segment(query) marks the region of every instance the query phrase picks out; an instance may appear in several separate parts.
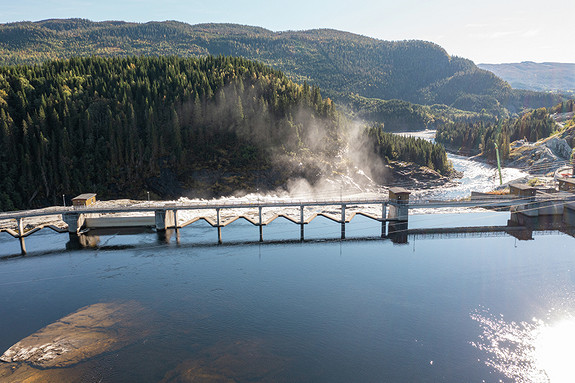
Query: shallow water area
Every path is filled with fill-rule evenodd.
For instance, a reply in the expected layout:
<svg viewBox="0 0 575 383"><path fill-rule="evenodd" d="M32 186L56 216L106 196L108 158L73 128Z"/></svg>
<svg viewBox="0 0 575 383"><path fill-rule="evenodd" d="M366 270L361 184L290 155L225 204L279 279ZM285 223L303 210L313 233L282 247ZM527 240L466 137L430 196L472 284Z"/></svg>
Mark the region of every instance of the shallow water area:
<svg viewBox="0 0 575 383"><path fill-rule="evenodd" d="M110 382L213 381L263 382L436 381L456 382L467 381L505 382L522 381L500 366L526 360L538 371L545 368L542 357L518 358L496 362L500 352L479 346L487 341L485 321L478 321L478 315L503 315L505 323L530 323L535 318L550 326L555 319L575 314L575 256L571 250L575 239L559 232L535 232L533 241L520 241L504 233L497 236L430 237L410 235L402 246L380 238L380 225L374 221L355 218L347 227L348 241L339 241L339 224L321 218L305 226L307 242L299 243L299 226L281 219L264 228L265 244L258 244L258 228L239 220L223 229L223 245L217 245L215 228L195 223L179 231L179 244L175 234L161 241L155 234L101 236L98 248L66 251L59 245L68 235L42 231L37 244L29 243L30 256L0 260L0 329L0 348L2 353L21 340L71 314L99 304L127 307L134 304L146 313L145 328L117 349L102 351L73 366L44 370L31 368L25 371L21 364L0 363L13 371L1 376L4 381L16 381L16 372L39 375L38 381L62 381L63 376L78 380ZM410 227L506 225L509 213L487 213L410 216ZM7 251L15 239L5 236L0 237L0 255ZM534 336L530 347L544 349Z"/></svg>

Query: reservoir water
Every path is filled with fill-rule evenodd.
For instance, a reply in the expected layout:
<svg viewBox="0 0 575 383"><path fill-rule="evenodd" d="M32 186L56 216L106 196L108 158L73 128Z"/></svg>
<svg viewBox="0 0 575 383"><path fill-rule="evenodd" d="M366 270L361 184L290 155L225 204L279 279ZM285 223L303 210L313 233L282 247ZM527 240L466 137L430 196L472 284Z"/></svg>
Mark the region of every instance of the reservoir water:
<svg viewBox="0 0 575 383"><path fill-rule="evenodd" d="M98 249L64 250L67 236L44 230L26 239L30 256L0 260L0 346L2 353L17 342L82 308L103 304L127 304L124 308L138 307L138 317L123 320L138 322L137 329L122 346L63 368L30 370L39 376L38 381L47 381L54 370L73 381L104 382L548 382L570 382L575 373L570 356L575 348L575 239L557 231L535 233L532 241L519 241L511 236L409 237L407 244L399 245L377 238L380 230L378 223L357 217L348 225L347 234L357 240L339 241L339 225L319 218L306 227L307 242L233 243L258 240L258 228L237 221L224 230L224 245L216 246L214 228L194 224L180 231L180 243L166 243L149 234L101 237ZM410 217L410 227L505 225L510 213L484 213L425 215ZM277 220L263 230L266 240L298 239L299 226ZM5 233L0 233L0 256L18 252L18 243ZM5 382L24 368L0 363L0 375Z"/></svg>
<svg viewBox="0 0 575 383"><path fill-rule="evenodd" d="M92 324L102 339L100 349L60 368L39 368L23 363L0 363L0 381L75 382L549 382L572 382L575 368L570 358L575 348L575 239L558 231L534 232L533 240L522 241L502 232L447 236L409 236L402 246L380 238L380 224L357 216L346 227L347 241L340 241L340 226L321 217L306 226L306 242L299 243L299 226L279 219L264 228L265 244L258 244L258 228L239 220L223 230L224 245L216 245L216 230L199 222L180 230L179 239L160 240L153 234L100 236L98 248L65 251L68 236L43 230L25 239L30 256L0 259L0 354L33 334L58 324L66 326L78 313L101 320ZM459 184L441 190L414 192L414 198L462 198L472 190L485 191L497 184L493 167L450 154L454 167L465 175ZM463 214L411 215L409 228L506 225L510 213L479 212ZM6 233L0 233L0 258L19 253L19 243ZM504 169L504 181L525 176L520 170ZM97 316L102 308L114 311L115 322ZM73 336L86 327L84 322L60 336ZM123 341L102 340L110 331Z"/></svg>

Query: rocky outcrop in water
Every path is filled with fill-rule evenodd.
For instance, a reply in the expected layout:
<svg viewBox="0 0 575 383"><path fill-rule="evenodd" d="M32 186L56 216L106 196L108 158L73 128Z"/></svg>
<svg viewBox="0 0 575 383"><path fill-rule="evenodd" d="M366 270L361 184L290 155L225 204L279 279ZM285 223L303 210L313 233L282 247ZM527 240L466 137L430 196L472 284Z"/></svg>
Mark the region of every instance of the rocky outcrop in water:
<svg viewBox="0 0 575 383"><path fill-rule="evenodd" d="M81 369L68 368L101 354L117 350L131 344L147 335L147 329L144 319L145 308L134 302L126 303L99 303L82 308L75 312L66 316L18 342L8 349L0 358L0 382L56 382L77 381L86 372Z"/></svg>
<svg viewBox="0 0 575 383"><path fill-rule="evenodd" d="M277 382L279 374L284 370L287 364L287 360L269 351L264 342L257 340L240 340L229 344L224 343L213 346L196 356L184 361L174 369L165 375L160 383L216 382L220 383L247 382Z"/></svg>

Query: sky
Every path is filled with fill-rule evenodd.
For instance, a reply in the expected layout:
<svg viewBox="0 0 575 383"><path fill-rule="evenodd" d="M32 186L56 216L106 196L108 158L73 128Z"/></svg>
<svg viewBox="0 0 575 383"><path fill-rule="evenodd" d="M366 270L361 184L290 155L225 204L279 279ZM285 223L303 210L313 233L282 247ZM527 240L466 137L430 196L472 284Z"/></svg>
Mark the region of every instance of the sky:
<svg viewBox="0 0 575 383"><path fill-rule="evenodd" d="M233 23L263 27L275 31L327 28L337 29L384 40L399 40L414 39L430 41L442 46L450 54L470 59L477 63L506 63L527 61L575 63L575 50L572 46L573 38L572 18L575 14L575 0L557 0L553 1L527 0L335 0L328 1L294 0L279 2L271 0L219 0L215 1L179 0L1 0L0 23L23 21L37 21L52 18L83 18L95 21L116 20L139 22L175 20L193 24L213 22L218 23Z"/></svg>

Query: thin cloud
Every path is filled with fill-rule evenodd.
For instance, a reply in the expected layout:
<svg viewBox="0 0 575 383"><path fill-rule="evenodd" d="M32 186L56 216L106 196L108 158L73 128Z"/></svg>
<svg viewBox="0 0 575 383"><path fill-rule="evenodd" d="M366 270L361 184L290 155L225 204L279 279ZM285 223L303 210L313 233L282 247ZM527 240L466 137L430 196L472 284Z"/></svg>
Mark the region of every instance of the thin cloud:
<svg viewBox="0 0 575 383"><path fill-rule="evenodd" d="M539 29L533 29L535 30L530 30L523 33L522 36L525 37L533 37L538 36L541 32L541 30Z"/></svg>
<svg viewBox="0 0 575 383"><path fill-rule="evenodd" d="M465 25L465 28L486 28L491 26L489 24L481 23L470 23Z"/></svg>
<svg viewBox="0 0 575 383"><path fill-rule="evenodd" d="M522 31L494 31L496 32L479 33L475 33L469 34L470 39L471 38L478 39L499 39L499 38L511 36L516 35L520 35Z"/></svg>

